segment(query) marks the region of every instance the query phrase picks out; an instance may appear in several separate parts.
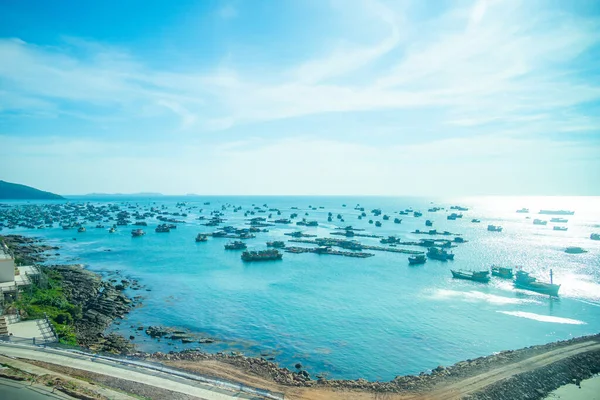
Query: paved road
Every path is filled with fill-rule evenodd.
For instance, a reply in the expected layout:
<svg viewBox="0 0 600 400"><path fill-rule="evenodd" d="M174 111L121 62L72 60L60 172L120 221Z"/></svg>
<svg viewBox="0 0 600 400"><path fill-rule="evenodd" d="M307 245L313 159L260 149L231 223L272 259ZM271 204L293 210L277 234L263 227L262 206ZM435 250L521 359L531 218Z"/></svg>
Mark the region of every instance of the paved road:
<svg viewBox="0 0 600 400"><path fill-rule="evenodd" d="M52 393L48 390L46 390L42 387L32 386L11 380L2 378L0 378L0 399L7 400L65 400L74 399L71 397L58 392L59 393Z"/></svg>
<svg viewBox="0 0 600 400"><path fill-rule="evenodd" d="M207 400L255 399L258 397L228 391L189 379L178 377L165 373L138 366L124 365L120 363L103 359L75 354L69 354L70 352L39 348L32 346L26 346L2 343L0 341L0 354L12 357L41 361L54 364L63 365L78 369L140 383L190 395Z"/></svg>

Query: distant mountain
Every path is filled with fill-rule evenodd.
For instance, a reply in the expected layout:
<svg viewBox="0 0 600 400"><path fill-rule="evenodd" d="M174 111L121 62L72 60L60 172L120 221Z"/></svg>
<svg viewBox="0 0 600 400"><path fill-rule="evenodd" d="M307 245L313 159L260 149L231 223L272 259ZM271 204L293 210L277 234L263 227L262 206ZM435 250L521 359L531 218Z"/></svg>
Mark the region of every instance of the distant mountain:
<svg viewBox="0 0 600 400"><path fill-rule="evenodd" d="M141 193L91 193L83 195L77 196L78 197L119 197L117 196L126 197L157 197L162 196L164 195L160 193L148 192L143 192Z"/></svg>
<svg viewBox="0 0 600 400"><path fill-rule="evenodd" d="M25 200L56 200L65 199L61 196L53 193L43 191L24 185L12 183L0 180L0 199Z"/></svg>

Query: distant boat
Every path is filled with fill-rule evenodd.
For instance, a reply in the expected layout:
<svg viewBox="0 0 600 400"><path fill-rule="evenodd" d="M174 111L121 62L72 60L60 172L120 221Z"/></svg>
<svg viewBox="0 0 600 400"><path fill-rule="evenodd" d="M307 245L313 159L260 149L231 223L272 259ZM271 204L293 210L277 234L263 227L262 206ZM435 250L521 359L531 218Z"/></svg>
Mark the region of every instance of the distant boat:
<svg viewBox="0 0 600 400"><path fill-rule="evenodd" d="M198 234L195 239L196 242L205 242L209 239L207 239L207 235L203 234Z"/></svg>
<svg viewBox="0 0 600 400"><path fill-rule="evenodd" d="M469 280L483 283L487 283L490 281L489 272L488 270L478 271L459 271L451 270L453 278L460 279Z"/></svg>
<svg viewBox="0 0 600 400"><path fill-rule="evenodd" d="M426 220L426 226L431 226L433 225L432 221L428 220Z"/></svg>
<svg viewBox="0 0 600 400"><path fill-rule="evenodd" d="M534 219L533 224L536 225L547 225L547 221L538 219Z"/></svg>
<svg viewBox="0 0 600 400"><path fill-rule="evenodd" d="M422 213L417 211L416 211L413 213L414 217L421 217L422 215Z"/></svg>
<svg viewBox="0 0 600 400"><path fill-rule="evenodd" d="M77 231L80 233L86 232L86 228L82 226L80 227L79 227Z"/></svg>
<svg viewBox="0 0 600 400"><path fill-rule="evenodd" d="M587 251L580 247L578 247L572 246L574 247L568 247L565 249L565 253L572 254L579 254L586 253Z"/></svg>
<svg viewBox="0 0 600 400"><path fill-rule="evenodd" d="M284 241L271 241L273 242L268 242L266 243L267 247L280 248L284 248L286 245Z"/></svg>
<svg viewBox="0 0 600 400"><path fill-rule="evenodd" d="M574 215L574 211L562 210L540 210L539 214L552 215Z"/></svg>
<svg viewBox="0 0 600 400"><path fill-rule="evenodd" d="M170 232L171 228L169 225L165 224L160 224L155 228L155 232L160 233L166 233Z"/></svg>
<svg viewBox="0 0 600 400"><path fill-rule="evenodd" d="M114 233L116 232L116 228L112 227L111 227L108 232L110 233Z"/></svg>
<svg viewBox="0 0 600 400"><path fill-rule="evenodd" d="M593 233L590 235L590 239L593 240L600 240L600 234L598 233Z"/></svg>
<svg viewBox="0 0 600 400"><path fill-rule="evenodd" d="M515 211L518 213L529 213L529 209L527 208L522 208L522 209Z"/></svg>
<svg viewBox="0 0 600 400"><path fill-rule="evenodd" d="M135 229L131 231L132 236L135 237L139 237L145 235L145 232L141 229Z"/></svg>
<svg viewBox="0 0 600 400"><path fill-rule="evenodd" d="M243 242L239 241L235 241L224 245L224 248L227 250L242 250L247 248L247 245Z"/></svg>
<svg viewBox="0 0 600 400"><path fill-rule="evenodd" d="M567 227L557 226L553 226L553 230L558 231L567 231L568 229Z"/></svg>
<svg viewBox="0 0 600 400"><path fill-rule="evenodd" d="M416 256L411 256L408 258L409 262L410 265L425 264L427 260L425 255L414 255Z"/></svg>
<svg viewBox="0 0 600 400"><path fill-rule="evenodd" d="M567 223L568 221L568 219L557 217L553 218L551 218L550 222L557 223Z"/></svg>
<svg viewBox="0 0 600 400"><path fill-rule="evenodd" d="M427 253L426 254L428 258L436 259L442 261L452 260L454 259L454 255L453 253L449 253L446 251L442 249L435 247L430 247Z"/></svg>
<svg viewBox="0 0 600 400"><path fill-rule="evenodd" d="M257 261L272 261L281 260L284 255L277 250L273 249L257 251L244 251L241 256L241 259L246 262Z"/></svg>
<svg viewBox="0 0 600 400"><path fill-rule="evenodd" d="M481 222L480 219L472 219L472 221L470 222L475 223L480 223Z"/></svg>
<svg viewBox="0 0 600 400"><path fill-rule="evenodd" d="M550 283L540 282L535 278L530 276L529 273L525 272L521 270L518 270L514 282L514 286L518 288L533 291L538 293L545 294L552 296L558 296L558 292L561 286L559 283L558 285L553 283L553 274L551 269L550 272Z"/></svg>
<svg viewBox="0 0 600 400"><path fill-rule="evenodd" d="M487 230L491 232L502 232L503 228L500 226L492 225L488 225Z"/></svg>
<svg viewBox="0 0 600 400"><path fill-rule="evenodd" d="M512 279L513 277L513 272L512 268L504 267L492 266L491 270L492 272L492 276L495 276L506 279Z"/></svg>

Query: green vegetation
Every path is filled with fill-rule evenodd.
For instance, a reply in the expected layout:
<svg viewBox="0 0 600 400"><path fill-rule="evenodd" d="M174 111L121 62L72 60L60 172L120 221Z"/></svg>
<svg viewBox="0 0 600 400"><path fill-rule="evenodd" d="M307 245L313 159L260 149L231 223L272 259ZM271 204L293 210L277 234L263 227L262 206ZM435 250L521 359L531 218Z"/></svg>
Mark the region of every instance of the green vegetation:
<svg viewBox="0 0 600 400"><path fill-rule="evenodd" d="M31 285L29 289L20 294L19 298L14 302L14 306L23 312L23 319L35 319L44 318L45 313L48 316L54 327L61 343L72 345L77 345L74 325L74 321L82 317L82 310L80 306L71 304L64 295L62 287L62 278L60 274L49 268L42 267L40 270L40 278ZM42 287L41 282L45 282Z"/></svg>

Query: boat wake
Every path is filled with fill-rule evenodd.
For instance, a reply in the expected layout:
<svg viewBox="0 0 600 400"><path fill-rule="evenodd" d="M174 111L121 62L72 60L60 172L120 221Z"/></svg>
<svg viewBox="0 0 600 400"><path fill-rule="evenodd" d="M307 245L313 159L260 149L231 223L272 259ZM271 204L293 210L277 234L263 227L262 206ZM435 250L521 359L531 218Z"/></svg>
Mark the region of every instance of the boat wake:
<svg viewBox="0 0 600 400"><path fill-rule="evenodd" d="M519 311L497 311L497 312L518 317L530 319L542 322L546 322L564 324L583 325L587 323L580 320L558 317L551 316Z"/></svg>
<svg viewBox="0 0 600 400"><path fill-rule="evenodd" d="M532 299L523 299L500 296L476 291L470 291L466 292L450 290L440 289L435 292L432 297L435 299L462 298L466 301L474 302L483 301L492 304L520 304L531 303L540 304L539 301Z"/></svg>

